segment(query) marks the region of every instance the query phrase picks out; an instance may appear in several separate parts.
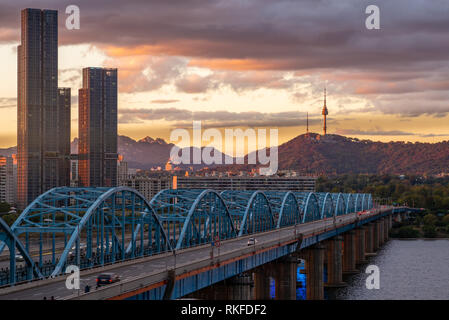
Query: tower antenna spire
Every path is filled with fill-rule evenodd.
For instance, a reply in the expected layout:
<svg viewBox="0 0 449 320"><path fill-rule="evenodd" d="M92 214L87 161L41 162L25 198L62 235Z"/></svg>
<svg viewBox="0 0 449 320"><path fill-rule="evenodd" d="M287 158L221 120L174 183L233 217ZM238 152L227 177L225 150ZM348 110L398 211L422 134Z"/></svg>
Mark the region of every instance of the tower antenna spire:
<svg viewBox="0 0 449 320"><path fill-rule="evenodd" d="M324 118L323 129L324 137L327 133L327 127L326 118L328 114L328 111L326 103L326 85L324 88L324 105L322 110L322 114Z"/></svg>
<svg viewBox="0 0 449 320"><path fill-rule="evenodd" d="M307 123L306 128L306 133L308 137L309 131L309 125L308 112L307 113L307 120L306 125Z"/></svg>

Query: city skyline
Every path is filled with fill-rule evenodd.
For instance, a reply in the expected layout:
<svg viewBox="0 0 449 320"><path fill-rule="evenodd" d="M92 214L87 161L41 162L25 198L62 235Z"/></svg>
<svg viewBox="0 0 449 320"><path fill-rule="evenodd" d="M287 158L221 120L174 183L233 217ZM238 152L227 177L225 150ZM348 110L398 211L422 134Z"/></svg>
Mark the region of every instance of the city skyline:
<svg viewBox="0 0 449 320"><path fill-rule="evenodd" d="M41 6L58 9L60 13L59 77L61 86L70 87L75 93L81 86L81 71L84 66L116 67L120 70L119 97L119 133L137 139L147 136L169 139L171 129L190 126L193 120L201 119L211 127L278 127L280 144L306 131L306 112L310 115L309 124L311 132L322 132L321 108L323 104L322 89L328 87L328 132L381 141L399 140L433 142L447 140L448 87L445 72L448 67L445 45L443 10L425 7L424 1L413 1L414 7L424 9L408 18L400 4L382 4L382 29L371 31L364 28L364 4L352 9L344 4L333 4L323 13L321 4L302 4L303 13L282 0L278 5L252 1L240 6L240 13L230 4L221 6L197 2L191 5L179 3L185 11L158 2L146 7L135 1L130 9L119 4L105 7L80 0L81 30L66 30L64 7L54 1L44 1ZM15 124L16 90L14 81L16 62L14 49L19 39L18 11L30 3L24 0L13 5L1 4L5 19L0 34L0 58L7 63L0 87L0 147L15 146ZM78 98L72 97L72 139L77 136ZM113 17L105 21L103 35L94 31L99 17ZM306 29L314 35L303 34L303 22L313 26ZM333 25L333 32L323 24L324 20ZM247 14L248 20L236 20ZM114 18L119 11L122 18ZM315 10L321 14L310 15Z"/></svg>

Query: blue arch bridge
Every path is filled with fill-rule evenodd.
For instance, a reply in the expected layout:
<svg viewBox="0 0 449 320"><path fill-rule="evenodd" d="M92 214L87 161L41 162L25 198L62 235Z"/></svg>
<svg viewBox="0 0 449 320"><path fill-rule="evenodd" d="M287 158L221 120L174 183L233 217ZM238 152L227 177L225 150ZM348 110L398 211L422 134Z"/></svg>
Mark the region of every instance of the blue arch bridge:
<svg viewBox="0 0 449 320"><path fill-rule="evenodd" d="M127 187L103 188L78 188L58 187L45 192L31 203L10 227L0 218L0 255L2 266L0 273L0 298L38 298L55 294L58 298L121 299L173 299L188 295L226 279L234 278L251 270L259 270L258 287L262 288L271 262L301 258L309 262L308 272L312 272L312 265L320 265L320 254L313 253L323 251L322 243L337 240L334 250L343 257L343 264L337 267L336 283L341 283L341 273L355 268L358 252L360 260L364 260L367 252L373 252L387 238L393 215L397 220L412 209L401 207L376 207L370 194L316 193L266 191L225 191L181 189L160 191L150 202L135 190ZM68 289L65 284L67 267L77 265L81 271L82 286L94 284L95 273L110 271L125 275L120 282L89 291ZM309 297L320 297L321 291L316 294L310 293ZM263 289L259 289L259 297L263 297ZM355 234L363 229L363 236Z"/></svg>

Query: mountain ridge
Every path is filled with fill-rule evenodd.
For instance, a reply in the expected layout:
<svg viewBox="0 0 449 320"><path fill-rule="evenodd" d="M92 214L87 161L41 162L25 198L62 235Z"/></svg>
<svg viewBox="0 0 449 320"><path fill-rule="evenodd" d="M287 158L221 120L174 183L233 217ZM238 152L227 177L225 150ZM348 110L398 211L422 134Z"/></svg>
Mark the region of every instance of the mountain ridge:
<svg viewBox="0 0 449 320"><path fill-rule="evenodd" d="M407 173L420 174L440 174L449 172L449 140L435 143L412 142L384 142L358 139L332 134L324 136L314 133L300 135L278 146L278 170L290 169L305 173L320 174L337 174L358 173L381 174L387 173L394 174L403 174ZM121 135L118 138L118 151L124 158L130 168L145 169L164 165L170 157L170 151L174 145L161 138L154 138L147 136L139 140L135 140L129 137ZM221 171L234 170L249 170L260 167L260 165L235 164L231 165L209 165L208 167ZM16 147L0 149L0 155L9 156L17 151ZM78 140L76 137L71 144L71 153L77 153ZM223 160L230 157L217 150L212 150L219 153ZM203 168L207 165L203 163L198 165L192 165L196 169ZM190 147L190 158L192 158L194 147ZM245 164L249 156L245 155ZM190 165L181 165L183 169Z"/></svg>

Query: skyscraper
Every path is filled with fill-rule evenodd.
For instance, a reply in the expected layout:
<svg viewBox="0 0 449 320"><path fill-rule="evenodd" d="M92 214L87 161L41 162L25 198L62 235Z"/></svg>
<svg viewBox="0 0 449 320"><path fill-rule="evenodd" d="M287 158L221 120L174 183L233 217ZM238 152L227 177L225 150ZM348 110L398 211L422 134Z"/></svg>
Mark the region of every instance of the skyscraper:
<svg viewBox="0 0 449 320"><path fill-rule="evenodd" d="M58 88L57 102L58 106L58 122L59 158L59 173L58 177L59 179L58 186L70 186L70 167L71 163L70 159L71 151L70 139L71 129L71 88Z"/></svg>
<svg viewBox="0 0 449 320"><path fill-rule="evenodd" d="M83 88L79 90L79 126L78 177L80 186L117 186L117 128L117 69L105 68L83 68Z"/></svg>
<svg viewBox="0 0 449 320"><path fill-rule="evenodd" d="M58 128L58 122L61 117L58 107L58 11L51 10L29 9L21 10L21 43L18 47L18 124L17 132L18 140L18 186L17 195L18 206L22 209L44 191L56 186L61 182L60 175L61 154L59 149L62 143L59 139L66 139L67 135L61 138L61 132L67 129L70 144L70 127Z"/></svg>

